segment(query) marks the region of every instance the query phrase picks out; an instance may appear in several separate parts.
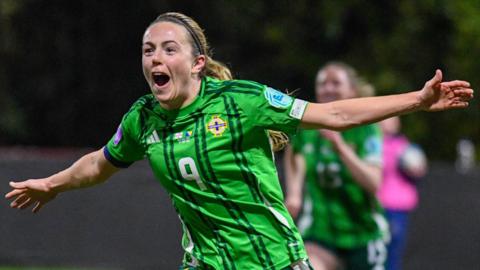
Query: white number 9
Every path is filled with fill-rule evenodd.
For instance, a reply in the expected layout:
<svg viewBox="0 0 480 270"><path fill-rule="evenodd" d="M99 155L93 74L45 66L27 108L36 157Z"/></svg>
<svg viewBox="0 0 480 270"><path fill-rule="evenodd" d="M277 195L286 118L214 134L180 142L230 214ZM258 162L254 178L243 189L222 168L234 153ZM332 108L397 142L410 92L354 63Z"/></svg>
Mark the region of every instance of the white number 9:
<svg viewBox="0 0 480 270"><path fill-rule="evenodd" d="M186 158L181 158L179 161L179 167L183 178L187 180L195 180L200 188L202 190L206 190L206 186L205 185L202 181L199 174L196 166L194 160L190 157L184 157ZM188 166L189 170L186 170Z"/></svg>

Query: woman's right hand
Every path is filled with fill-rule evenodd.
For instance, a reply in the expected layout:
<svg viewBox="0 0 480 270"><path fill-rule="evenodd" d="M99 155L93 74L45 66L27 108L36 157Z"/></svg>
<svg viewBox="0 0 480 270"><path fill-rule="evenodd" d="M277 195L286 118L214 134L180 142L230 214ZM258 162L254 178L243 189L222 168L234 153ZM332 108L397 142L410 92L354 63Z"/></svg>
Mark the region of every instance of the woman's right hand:
<svg viewBox="0 0 480 270"><path fill-rule="evenodd" d="M419 93L418 98L423 109L427 111L439 111L458 108L464 108L468 106L468 101L473 98L474 91L470 87L470 82L457 80L445 82L442 81L443 77L441 70L436 70L434 77L430 80L426 82L422 90L417 93Z"/></svg>
<svg viewBox="0 0 480 270"><path fill-rule="evenodd" d="M42 179L32 179L20 182L11 182L9 183L13 190L6 194L5 197L7 199L13 199L10 205L12 208L23 209L27 208L32 205L34 205L32 211L34 213L38 212L44 205L56 197L57 193L51 189L49 183L48 178L44 178Z"/></svg>

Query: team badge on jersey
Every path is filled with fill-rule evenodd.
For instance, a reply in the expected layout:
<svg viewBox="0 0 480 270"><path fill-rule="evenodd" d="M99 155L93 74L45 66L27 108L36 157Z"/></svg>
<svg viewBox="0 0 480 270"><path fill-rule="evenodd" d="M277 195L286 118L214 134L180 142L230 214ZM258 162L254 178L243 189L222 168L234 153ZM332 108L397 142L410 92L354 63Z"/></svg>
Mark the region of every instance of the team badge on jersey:
<svg viewBox="0 0 480 270"><path fill-rule="evenodd" d="M207 128L214 136L215 137L221 136L228 127L228 125L226 121L222 119L217 115L213 115L211 119L207 124Z"/></svg>
<svg viewBox="0 0 480 270"><path fill-rule="evenodd" d="M174 134L175 139L180 143L184 143L189 142L191 137L193 133L192 131L183 131Z"/></svg>
<svg viewBox="0 0 480 270"><path fill-rule="evenodd" d="M267 100L271 106L278 108L285 108L289 106L292 102L293 98L279 91L269 87L267 87L264 93L264 95Z"/></svg>

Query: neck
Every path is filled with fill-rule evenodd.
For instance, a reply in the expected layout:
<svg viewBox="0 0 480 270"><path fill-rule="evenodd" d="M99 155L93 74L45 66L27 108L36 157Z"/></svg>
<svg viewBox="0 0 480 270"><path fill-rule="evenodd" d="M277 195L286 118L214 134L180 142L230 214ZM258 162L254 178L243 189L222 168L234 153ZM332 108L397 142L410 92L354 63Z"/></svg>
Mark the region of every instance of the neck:
<svg viewBox="0 0 480 270"><path fill-rule="evenodd" d="M187 88L184 92L184 94L179 94L176 98L165 103L164 102L160 102L161 107L165 109L170 110L180 109L187 106L193 102L198 95L200 91L202 79L198 79L196 80L195 80L186 87Z"/></svg>

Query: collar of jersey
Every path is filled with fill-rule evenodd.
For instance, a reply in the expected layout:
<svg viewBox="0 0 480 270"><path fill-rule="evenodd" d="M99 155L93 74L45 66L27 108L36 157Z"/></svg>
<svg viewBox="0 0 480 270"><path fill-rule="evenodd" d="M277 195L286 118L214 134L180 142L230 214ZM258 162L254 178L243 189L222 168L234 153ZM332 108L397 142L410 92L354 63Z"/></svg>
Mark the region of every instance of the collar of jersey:
<svg viewBox="0 0 480 270"><path fill-rule="evenodd" d="M197 109L202 102L201 101L204 94L204 90L207 78L206 77L202 79L201 86L200 90L198 94L195 98L193 102L186 106L182 108L178 109L168 110L164 108L159 105L155 106L155 111L167 116L169 118L174 118L186 116L190 114L196 109Z"/></svg>

